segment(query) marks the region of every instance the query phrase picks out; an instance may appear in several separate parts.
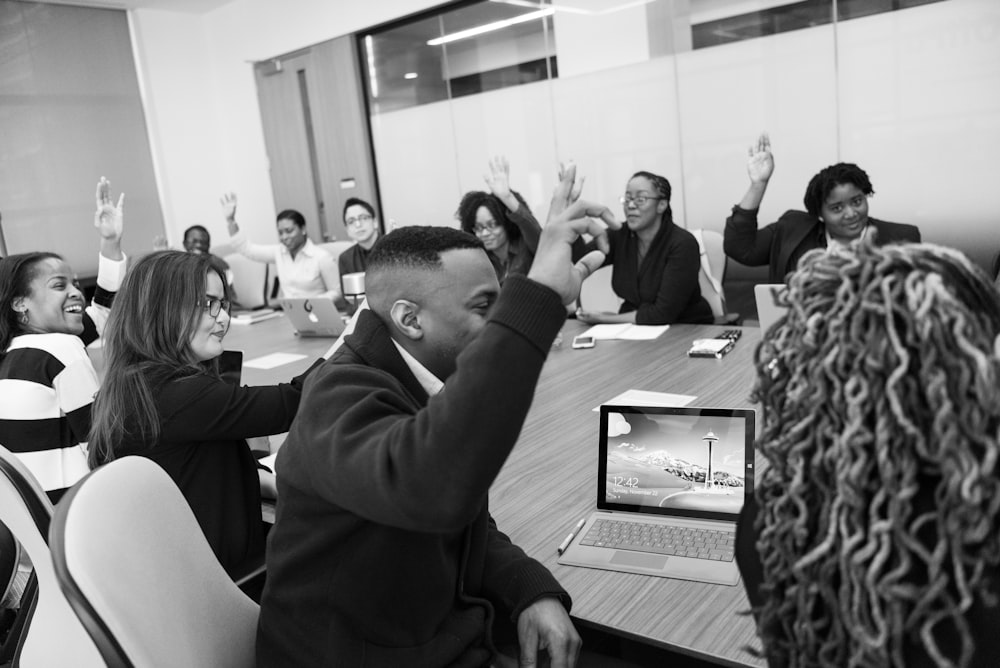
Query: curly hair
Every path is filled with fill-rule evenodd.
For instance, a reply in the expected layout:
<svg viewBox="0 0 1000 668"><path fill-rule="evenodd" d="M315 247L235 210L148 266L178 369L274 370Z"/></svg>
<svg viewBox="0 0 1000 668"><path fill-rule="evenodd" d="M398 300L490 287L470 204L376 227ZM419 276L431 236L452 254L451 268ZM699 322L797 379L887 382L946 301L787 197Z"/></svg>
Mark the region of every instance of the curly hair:
<svg viewBox="0 0 1000 668"><path fill-rule="evenodd" d="M803 201L806 210L814 216L818 216L826 199L837 185L853 184L866 195L873 195L874 191L867 173L857 165L852 163L837 163L823 169L812 177L807 186Z"/></svg>
<svg viewBox="0 0 1000 668"><path fill-rule="evenodd" d="M763 571L762 604L754 610L765 653L772 666L901 666L917 654L922 665L969 666L976 646L969 625L974 606L993 605L1000 550L1000 474L1000 363L994 353L994 340L1000 330L1000 299L983 272L959 252L929 244L877 247L860 242L851 253L809 252L789 280L786 317L770 330L756 352L757 383L753 394L763 407L763 427L757 446L765 461L754 493L760 508L755 526Z"/></svg>
<svg viewBox="0 0 1000 668"><path fill-rule="evenodd" d="M521 232L517 225L510 220L508 209L495 195L482 191L469 191L463 195L455 215L460 224L461 230L470 234L475 234L476 215L480 207L486 207L492 215L496 222L503 225L509 241L513 243L521 238ZM528 207L527 203L518 192L510 190L522 207Z"/></svg>

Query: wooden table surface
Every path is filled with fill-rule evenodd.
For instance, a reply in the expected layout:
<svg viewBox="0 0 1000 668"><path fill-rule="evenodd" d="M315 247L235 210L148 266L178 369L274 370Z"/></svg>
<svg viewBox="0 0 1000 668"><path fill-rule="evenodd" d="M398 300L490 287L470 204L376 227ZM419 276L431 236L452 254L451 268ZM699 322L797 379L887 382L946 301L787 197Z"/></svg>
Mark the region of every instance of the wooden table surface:
<svg viewBox="0 0 1000 668"><path fill-rule="evenodd" d="M518 442L490 491L491 511L500 527L518 545L549 568L573 597L572 617L580 623L724 665L763 666L746 648L759 646L742 583L734 587L560 565L555 550L574 524L596 508L598 413L592 409L624 391L634 389L698 396L691 405L734 408L752 407L749 396L753 381L752 354L760 337L758 328L745 328L734 350L721 360L686 357L692 339L713 337L726 328L715 326L675 325L655 341L598 341L594 349L573 350L570 345L573 336L587 327L570 319L562 329L562 345L553 349L543 370L530 411ZM232 326L226 340L227 349L243 349L246 361L274 352L304 354L306 358L265 371L244 366L243 383L253 385L285 381L304 370L333 343L333 339L296 337L284 316L252 325Z"/></svg>
<svg viewBox="0 0 1000 668"><path fill-rule="evenodd" d="M713 337L726 328L711 326L675 325L655 341L598 341L594 349L573 350L569 345L573 335L586 329L583 324L569 320L563 329L563 345L553 350L543 371L532 406L517 445L490 491L491 511L501 530L532 556L547 566L573 597L573 618L605 630L725 665L765 665L746 650L747 645L760 649L742 582L734 587L560 565L555 550L574 525L596 508L599 414L591 409L627 390L634 389L698 396L690 405L710 407L752 408L749 398L753 380L752 355L760 336L758 328L747 328L731 353L721 360L686 357L692 339Z"/></svg>

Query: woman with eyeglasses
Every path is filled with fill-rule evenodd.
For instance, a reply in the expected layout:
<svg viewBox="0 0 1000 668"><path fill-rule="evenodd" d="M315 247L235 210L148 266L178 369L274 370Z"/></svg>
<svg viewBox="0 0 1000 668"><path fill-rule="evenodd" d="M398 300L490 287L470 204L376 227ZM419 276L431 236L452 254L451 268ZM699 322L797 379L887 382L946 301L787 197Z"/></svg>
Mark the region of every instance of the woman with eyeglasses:
<svg viewBox="0 0 1000 668"><path fill-rule="evenodd" d="M307 235L305 217L298 211L289 208L278 213L275 221L280 244L252 244L241 231L236 219L237 199L235 193L225 193L220 200L233 247L240 254L257 262L274 263L283 296L291 298L324 297L336 300L340 297L340 283L334 258L323 248L313 243Z"/></svg>
<svg viewBox="0 0 1000 668"><path fill-rule="evenodd" d="M692 234L674 223L670 205L671 187L667 178L645 171L638 171L629 179L625 194L621 199L626 219L620 230L609 233L610 251L606 256L605 265L613 265L612 288L623 301L618 313L577 310L577 318L590 324L607 323L636 323L642 325L659 325L677 323L710 323L713 319L711 308L701 294L698 276L700 269L700 252L698 242Z"/></svg>
<svg viewBox="0 0 1000 668"><path fill-rule="evenodd" d="M224 277L212 264L208 256L175 251L162 251L145 256L130 269L110 315L104 341L106 376L94 402L90 444L90 466L95 467L124 455L140 455L156 461L173 479L187 499L216 556L229 574L238 574L243 564L260 562L265 540L260 505L262 487L273 495L273 475L259 468L244 439L286 432L298 408L304 378L321 360L287 384L253 387L239 386L220 378L218 362L230 322L230 302Z"/></svg>
<svg viewBox="0 0 1000 668"><path fill-rule="evenodd" d="M88 471L86 446L91 422L91 404L100 380L84 346L101 336L111 303L125 273L126 261L121 249L123 195L115 206L111 201L108 182L103 176L97 184L95 224L101 238L96 293L88 306L70 267L58 254L43 252L17 254L0 259L0 443L21 459L54 503Z"/></svg>
<svg viewBox="0 0 1000 668"><path fill-rule="evenodd" d="M868 198L875 193L865 170L852 163L839 163L825 168L811 178L803 200L807 212L789 210L774 223L758 229L758 210L774 170L774 163L768 134L762 132L755 146L750 146L747 169L750 180L750 187L725 223L724 250L727 256L747 266L769 266L769 283L782 283L806 252L817 248L836 249L863 238L877 245L908 242L918 243L921 239L917 226L882 221L869 217Z"/></svg>
<svg viewBox="0 0 1000 668"><path fill-rule="evenodd" d="M522 197L509 187L509 164L505 157L499 156L489 160L490 173L484 177L491 192L471 191L463 196L456 215L463 231L473 234L484 243L489 258L497 273L498 281L502 284L507 276L517 274L526 275L533 261L541 233L541 226Z"/></svg>
<svg viewBox="0 0 1000 668"><path fill-rule="evenodd" d="M356 243L338 256L338 261L341 280L341 290L343 295L343 277L348 274L357 273L362 273L366 271L368 255L372 247L379 237L379 223L373 206L362 199L352 197L346 200L343 210L343 220L348 236Z"/></svg>

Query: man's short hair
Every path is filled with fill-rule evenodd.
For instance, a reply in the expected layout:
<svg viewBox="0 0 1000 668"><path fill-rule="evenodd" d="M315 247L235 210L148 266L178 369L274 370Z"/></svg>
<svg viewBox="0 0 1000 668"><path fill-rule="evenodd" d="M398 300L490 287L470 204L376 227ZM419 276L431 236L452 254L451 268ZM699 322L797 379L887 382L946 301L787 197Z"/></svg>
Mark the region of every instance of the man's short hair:
<svg viewBox="0 0 1000 668"><path fill-rule="evenodd" d="M201 225L197 224L191 226L185 230L183 237L183 241L187 241L189 234L196 231L203 232L210 241L210 234L207 229Z"/></svg>
<svg viewBox="0 0 1000 668"><path fill-rule="evenodd" d="M428 226L406 226L397 229L381 237L374 245L368 258L366 271L370 275L387 270L410 269L438 269L441 265L441 254L449 250L472 249L486 250L482 242L473 235L450 227Z"/></svg>

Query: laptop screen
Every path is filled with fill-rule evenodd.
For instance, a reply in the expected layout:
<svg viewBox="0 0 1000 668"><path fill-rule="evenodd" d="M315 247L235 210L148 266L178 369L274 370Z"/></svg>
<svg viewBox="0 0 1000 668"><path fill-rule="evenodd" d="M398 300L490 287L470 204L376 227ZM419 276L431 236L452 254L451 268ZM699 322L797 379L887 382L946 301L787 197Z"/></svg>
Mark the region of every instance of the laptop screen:
<svg viewBox="0 0 1000 668"><path fill-rule="evenodd" d="M753 410L679 407L601 406L598 507L602 509L710 519L732 520L741 511L746 495L753 492L753 444L755 433Z"/></svg>

